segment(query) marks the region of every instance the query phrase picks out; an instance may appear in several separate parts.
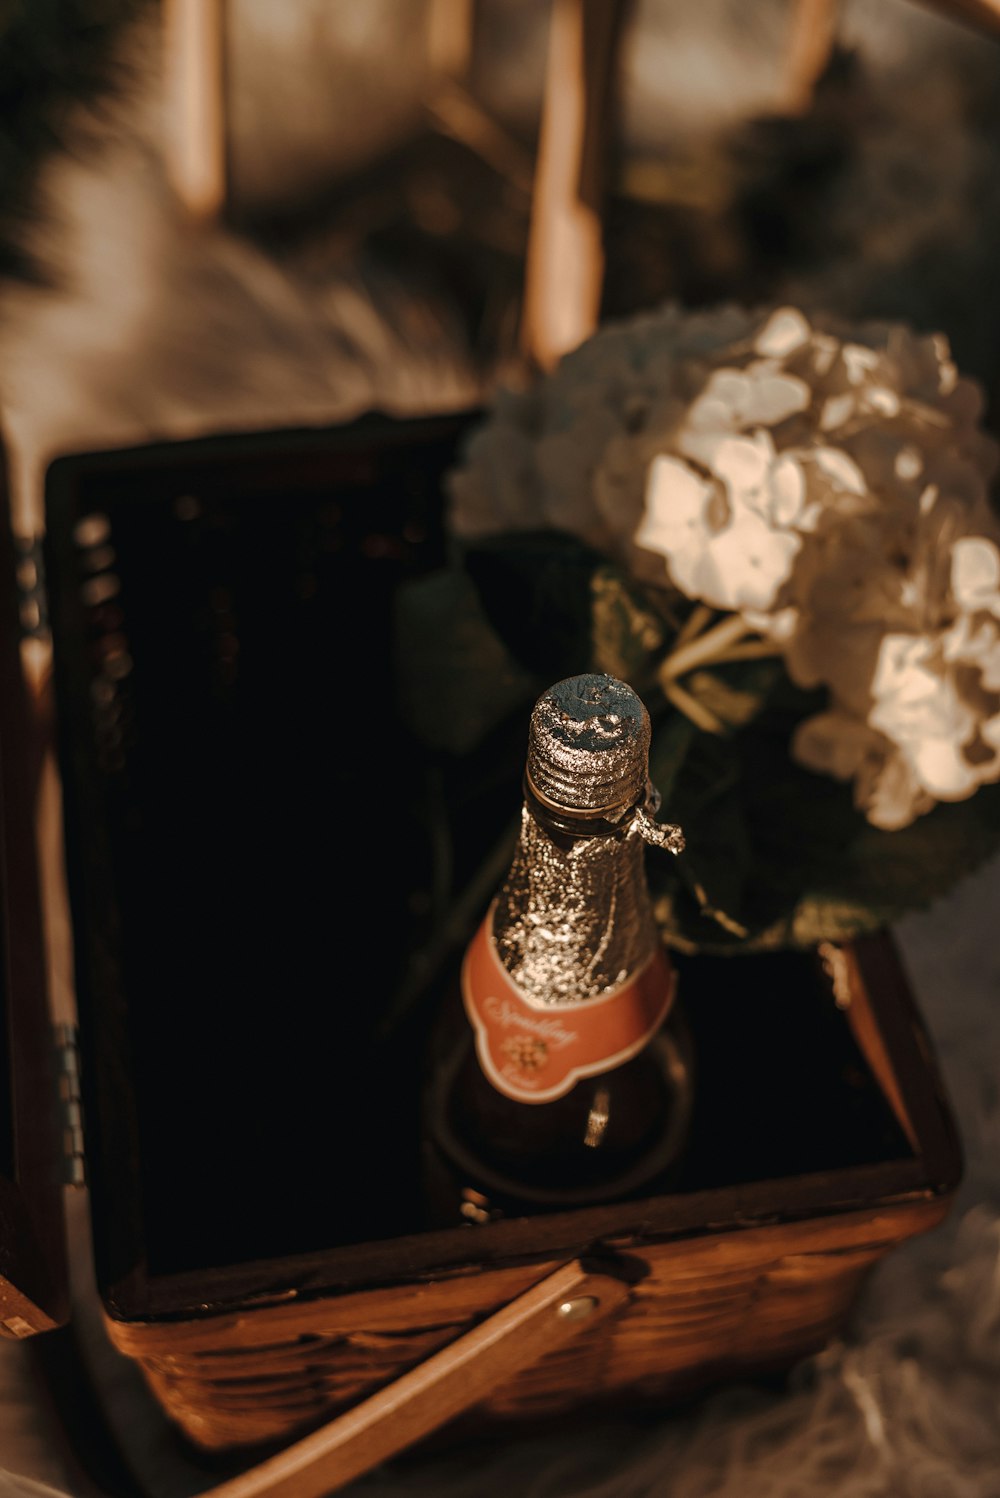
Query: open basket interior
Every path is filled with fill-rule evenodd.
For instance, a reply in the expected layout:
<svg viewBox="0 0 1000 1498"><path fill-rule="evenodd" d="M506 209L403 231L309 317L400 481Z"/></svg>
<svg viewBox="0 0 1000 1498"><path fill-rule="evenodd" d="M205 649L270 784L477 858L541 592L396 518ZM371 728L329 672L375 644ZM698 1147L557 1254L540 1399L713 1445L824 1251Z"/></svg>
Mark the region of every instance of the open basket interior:
<svg viewBox="0 0 1000 1498"><path fill-rule="evenodd" d="M510 714L469 755L454 757L422 745L398 708L394 624L399 588L446 562L441 486L468 418L402 423L376 417L339 431L245 436L61 460L49 478L47 560L99 1283L116 1316L201 1305L207 1281L250 1297L309 1270L315 1284L360 1284L528 1251L544 1237L574 1247L596 1231L586 1214L427 1233L420 1184L420 1112L425 1034L439 999L454 981L462 933L440 945L441 911L474 880L518 808L525 714ZM892 1171L917 1181L921 1143L899 1095L878 1026L859 1024L815 955L785 953L746 959L680 959L682 997L696 1048L698 1084L689 1148L670 1192L678 1203L725 1191L724 1216L748 1182L827 1179L870 1170L872 1199L887 1191ZM629 1232L649 1211L628 1201L602 1210L600 1231ZM413 990L414 959L436 950L431 980Z"/></svg>

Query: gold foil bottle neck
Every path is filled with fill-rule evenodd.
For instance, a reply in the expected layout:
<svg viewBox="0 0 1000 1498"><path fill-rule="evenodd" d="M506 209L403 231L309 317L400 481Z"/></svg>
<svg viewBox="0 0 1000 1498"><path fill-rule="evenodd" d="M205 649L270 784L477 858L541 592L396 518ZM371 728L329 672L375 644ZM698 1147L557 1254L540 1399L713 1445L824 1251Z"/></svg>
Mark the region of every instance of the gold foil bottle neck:
<svg viewBox="0 0 1000 1498"><path fill-rule="evenodd" d="M531 1001L541 1005L578 1002L604 994L630 977L649 957L659 942L643 869L644 845L640 838L605 833L568 839L549 832L527 805L523 808L521 834L511 867L494 906L493 937L499 961Z"/></svg>
<svg viewBox="0 0 1000 1498"><path fill-rule="evenodd" d="M644 705L632 689L609 675L586 674L557 683L538 700L531 718L526 773L529 794L523 811L521 835L514 859L494 907L493 936L499 960L530 1000L539 1004L578 1002L602 995L623 982L647 960L659 942L645 879L642 837L631 836L632 822L625 814L647 804L650 721Z"/></svg>
<svg viewBox="0 0 1000 1498"><path fill-rule="evenodd" d="M544 805L587 817L611 813L634 805L645 796L651 730L648 713L638 695L624 683L606 674L584 674L557 683L537 701L530 721L526 776L531 790Z"/></svg>

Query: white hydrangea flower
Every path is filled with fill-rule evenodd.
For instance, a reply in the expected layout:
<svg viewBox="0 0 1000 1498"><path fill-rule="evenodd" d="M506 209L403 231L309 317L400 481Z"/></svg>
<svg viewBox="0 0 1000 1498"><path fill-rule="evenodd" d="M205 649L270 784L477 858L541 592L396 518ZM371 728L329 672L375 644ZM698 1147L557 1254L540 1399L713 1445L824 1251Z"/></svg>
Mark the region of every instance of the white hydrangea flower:
<svg viewBox="0 0 1000 1498"><path fill-rule="evenodd" d="M973 757L981 717L972 703L964 699L954 669L941 659L938 641L922 636L888 634L883 638L872 684L873 705L867 721L900 748L922 789L939 801L965 800L984 781L1000 778L1000 759L994 754Z"/></svg>
<svg viewBox="0 0 1000 1498"><path fill-rule="evenodd" d="M752 363L743 371L725 368L713 372L704 389L689 406L677 439L679 448L686 456L712 465L717 446L725 436L774 426L807 408L810 402L810 389L803 380L783 373L775 360L763 360Z"/></svg>
<svg viewBox="0 0 1000 1498"><path fill-rule="evenodd" d="M844 781L854 780L856 804L874 825L884 830L897 830L911 823L915 815L931 809L934 799L923 789L904 755L886 738L852 713L840 707L803 720L793 735L793 756L805 767Z"/></svg>
<svg viewBox="0 0 1000 1498"><path fill-rule="evenodd" d="M499 395L489 419L470 440L463 465L450 477L450 524L457 536L473 540L516 530L561 528L626 561L642 511L647 468L657 452L666 450L666 437L689 403L682 373L690 361L716 357L719 351L749 339L760 318L734 306L692 315L672 306L607 328L562 360L552 375L528 391Z"/></svg>
<svg viewBox="0 0 1000 1498"><path fill-rule="evenodd" d="M645 513L634 538L637 546L665 555L672 580L685 594L724 610L766 610L789 575L802 540L788 525L801 508L802 477L794 462L775 463L770 442L763 433L756 439L728 437L717 446L713 478L704 479L678 458L662 455L654 459L647 488Z"/></svg>
<svg viewBox="0 0 1000 1498"><path fill-rule="evenodd" d="M908 826L917 817L932 809L935 803L933 798L920 783L905 755L887 742L882 756L871 756L860 766L854 781L854 797L856 806L864 812L870 823L881 830L896 831Z"/></svg>
<svg viewBox="0 0 1000 1498"><path fill-rule="evenodd" d="M1000 618L1000 551L994 541L984 536L966 536L958 539L951 549L951 587L956 603L964 610L970 613L985 610Z"/></svg>
<svg viewBox="0 0 1000 1498"><path fill-rule="evenodd" d="M998 449L979 427L983 399L974 383L959 376L943 336L921 337L898 325L816 326L798 309L781 308L763 317L733 309L688 316L673 307L599 333L531 393L503 399L452 481L453 525L468 538L514 529L561 527L617 557L642 579L734 616L784 658L791 678L802 687L827 687L831 708L799 726L792 752L804 765L853 781L856 800L876 827L900 828L941 800L961 799L1000 774L1000 528L988 502Z"/></svg>
<svg viewBox="0 0 1000 1498"><path fill-rule="evenodd" d="M994 619L962 613L950 628L941 634L942 655L946 662L975 668L979 673L980 689L990 692L1000 692L1000 628Z"/></svg>

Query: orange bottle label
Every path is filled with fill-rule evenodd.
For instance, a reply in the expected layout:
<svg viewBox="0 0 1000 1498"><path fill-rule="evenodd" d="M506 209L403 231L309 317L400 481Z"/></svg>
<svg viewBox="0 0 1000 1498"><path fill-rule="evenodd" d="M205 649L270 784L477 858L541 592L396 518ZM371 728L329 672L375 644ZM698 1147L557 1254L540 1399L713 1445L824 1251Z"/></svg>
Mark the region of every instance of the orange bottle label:
<svg viewBox="0 0 1000 1498"><path fill-rule="evenodd" d="M540 1004L526 995L501 964L493 943L491 909L471 943L461 972L464 1007L474 1030L477 1056L485 1076L499 1091L518 1102L544 1103L565 1095L580 1079L605 1072L630 1060L640 1052L662 1024L673 1001L676 975L662 946L658 946L643 967L618 986L597 997L577 1002Z"/></svg>

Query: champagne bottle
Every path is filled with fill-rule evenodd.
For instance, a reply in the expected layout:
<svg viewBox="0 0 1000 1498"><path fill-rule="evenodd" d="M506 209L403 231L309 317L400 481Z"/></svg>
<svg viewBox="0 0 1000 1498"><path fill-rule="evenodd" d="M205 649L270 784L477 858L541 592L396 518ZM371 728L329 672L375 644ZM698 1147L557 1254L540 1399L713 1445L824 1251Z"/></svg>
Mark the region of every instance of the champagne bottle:
<svg viewBox="0 0 1000 1498"><path fill-rule="evenodd" d="M559 682L540 698L531 717L520 836L509 872L465 956L461 980L465 1024L439 1066L430 1119L432 1137L465 1190L464 1214L481 1220L496 1210L533 1210L610 1199L636 1191L665 1172L681 1148L690 1107L690 1064L673 1005L677 980L655 924L644 869L644 845L650 841L677 853L684 847L680 828L658 825L648 775L649 719L641 700L628 686L610 676L589 674Z"/></svg>

